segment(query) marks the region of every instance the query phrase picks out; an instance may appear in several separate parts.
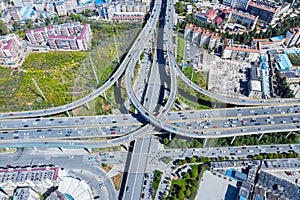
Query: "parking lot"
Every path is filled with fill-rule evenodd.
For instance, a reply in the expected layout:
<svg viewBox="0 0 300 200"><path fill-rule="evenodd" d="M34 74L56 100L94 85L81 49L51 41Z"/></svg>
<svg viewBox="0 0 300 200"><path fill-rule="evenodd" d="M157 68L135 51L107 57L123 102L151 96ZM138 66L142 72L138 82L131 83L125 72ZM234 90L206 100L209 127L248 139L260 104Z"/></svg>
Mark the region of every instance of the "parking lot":
<svg viewBox="0 0 300 200"><path fill-rule="evenodd" d="M229 181L228 177L224 178L226 176L219 175L215 175L211 172L209 171L205 171L203 175L203 178L201 179L199 188L197 193L196 200L217 200L226 199L224 200L236 199L236 196L238 191L236 185L236 181L233 180Z"/></svg>

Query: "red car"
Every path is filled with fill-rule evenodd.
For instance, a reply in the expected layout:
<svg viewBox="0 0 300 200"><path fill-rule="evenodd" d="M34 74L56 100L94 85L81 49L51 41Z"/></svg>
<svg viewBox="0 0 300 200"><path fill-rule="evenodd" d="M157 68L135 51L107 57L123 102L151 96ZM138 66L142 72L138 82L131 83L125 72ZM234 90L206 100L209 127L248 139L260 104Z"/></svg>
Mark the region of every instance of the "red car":
<svg viewBox="0 0 300 200"><path fill-rule="evenodd" d="M9 116L13 116L15 114L12 113L10 114L9 115Z"/></svg>
<svg viewBox="0 0 300 200"><path fill-rule="evenodd" d="M113 131L112 133L111 131L111 134L115 134L117 133Z"/></svg>

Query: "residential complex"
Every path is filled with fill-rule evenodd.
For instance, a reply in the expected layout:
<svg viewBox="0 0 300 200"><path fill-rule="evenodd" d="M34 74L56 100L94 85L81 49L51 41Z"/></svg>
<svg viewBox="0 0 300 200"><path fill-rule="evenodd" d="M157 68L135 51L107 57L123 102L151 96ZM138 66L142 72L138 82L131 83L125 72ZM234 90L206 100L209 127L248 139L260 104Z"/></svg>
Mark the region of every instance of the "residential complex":
<svg viewBox="0 0 300 200"><path fill-rule="evenodd" d="M1 65L13 65L18 62L19 58L20 60L20 55L22 48L21 49L21 44L18 37L14 34L8 34L10 35L2 36L0 38L0 61Z"/></svg>
<svg viewBox="0 0 300 200"><path fill-rule="evenodd" d="M204 46L212 50L213 49L217 49L219 46L222 38L221 34L212 32L199 27L195 26L191 24L187 24L185 28L185 32L184 37L194 43L201 46Z"/></svg>
<svg viewBox="0 0 300 200"><path fill-rule="evenodd" d="M55 25L39 29L31 30L26 31L26 36L31 46L43 45L47 44L51 49L56 50L87 50L91 45L91 41L92 33L89 24L85 24L81 25L78 21L73 23L68 23L59 25Z"/></svg>

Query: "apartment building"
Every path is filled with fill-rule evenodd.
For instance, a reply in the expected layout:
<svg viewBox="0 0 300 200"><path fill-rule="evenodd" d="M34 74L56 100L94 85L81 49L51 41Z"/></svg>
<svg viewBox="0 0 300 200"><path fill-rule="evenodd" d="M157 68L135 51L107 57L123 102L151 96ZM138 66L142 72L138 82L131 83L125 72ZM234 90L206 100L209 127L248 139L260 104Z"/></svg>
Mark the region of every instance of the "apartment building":
<svg viewBox="0 0 300 200"><path fill-rule="evenodd" d="M246 10L249 2L251 0L223 0L223 4L234 8L242 10Z"/></svg>
<svg viewBox="0 0 300 200"><path fill-rule="evenodd" d="M67 23L59 25L55 25L38 29L26 31L26 37L31 45L43 45L47 44L51 49L56 50L86 50L90 47L92 34L89 24L85 24L81 25L78 21L73 23Z"/></svg>
<svg viewBox="0 0 300 200"><path fill-rule="evenodd" d="M300 42L300 27L293 27L295 28L290 28L286 33L286 37L285 42L284 42L287 47L297 46Z"/></svg>
<svg viewBox="0 0 300 200"><path fill-rule="evenodd" d="M262 0L252 0L248 3L247 12L252 15L259 16L259 20L260 20L264 21L268 23L272 23L274 18L280 10L280 6L274 2Z"/></svg>
<svg viewBox="0 0 300 200"><path fill-rule="evenodd" d="M208 30L196 26L192 24L187 24L185 28L184 34L184 38L187 40L188 40L195 44L202 46L204 46L212 50L218 48L220 44L222 38L221 34L212 32Z"/></svg>
<svg viewBox="0 0 300 200"><path fill-rule="evenodd" d="M257 60L261 51L258 47L254 46L240 45L233 44L233 40L231 39L225 39L224 44L224 49L222 54L222 58L224 59L243 60L253 62Z"/></svg>
<svg viewBox="0 0 300 200"><path fill-rule="evenodd" d="M247 13L240 11L235 10L231 10L227 15L228 20L227 23L236 23L244 26L248 29L252 30L254 29L256 24L259 17L257 16L251 15Z"/></svg>
<svg viewBox="0 0 300 200"><path fill-rule="evenodd" d="M64 1L59 1L61 2L55 2L55 9L59 17L60 16L66 16L67 14L68 9L66 8L65 3Z"/></svg>
<svg viewBox="0 0 300 200"><path fill-rule="evenodd" d="M1 36L0 39L0 63L2 64L9 63L13 63L17 62L20 56L19 55L21 51L21 45L18 39L15 34L8 34L10 35Z"/></svg>

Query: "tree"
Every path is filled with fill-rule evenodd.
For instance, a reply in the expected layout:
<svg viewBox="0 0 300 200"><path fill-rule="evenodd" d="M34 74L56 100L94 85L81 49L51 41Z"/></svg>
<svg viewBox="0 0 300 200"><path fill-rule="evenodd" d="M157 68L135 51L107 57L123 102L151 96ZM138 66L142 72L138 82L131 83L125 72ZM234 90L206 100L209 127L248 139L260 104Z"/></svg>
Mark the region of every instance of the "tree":
<svg viewBox="0 0 300 200"><path fill-rule="evenodd" d="M191 194L191 192L189 188L185 191L185 194L188 198Z"/></svg>
<svg viewBox="0 0 300 200"><path fill-rule="evenodd" d="M179 199L184 199L185 196L183 191L181 189L178 194Z"/></svg>
<svg viewBox="0 0 300 200"><path fill-rule="evenodd" d="M196 162L196 158L194 157L193 156L190 160L190 163L195 163Z"/></svg>
<svg viewBox="0 0 300 200"><path fill-rule="evenodd" d="M190 179L190 174L187 172L185 172L184 177L186 179Z"/></svg>
<svg viewBox="0 0 300 200"><path fill-rule="evenodd" d="M0 35L6 35L8 32L6 25L4 24L2 20L0 20Z"/></svg>
<svg viewBox="0 0 300 200"><path fill-rule="evenodd" d="M169 139L167 138L164 139L164 143L166 146L169 142Z"/></svg>

